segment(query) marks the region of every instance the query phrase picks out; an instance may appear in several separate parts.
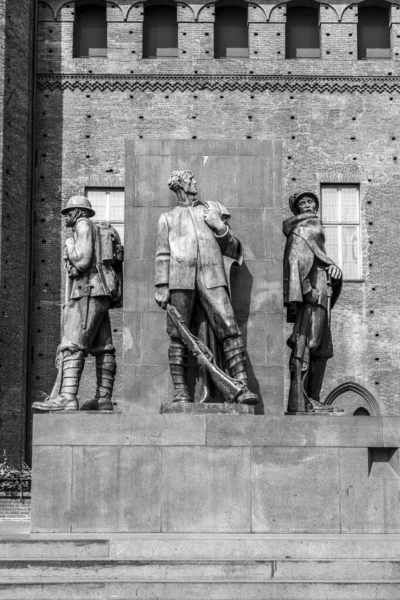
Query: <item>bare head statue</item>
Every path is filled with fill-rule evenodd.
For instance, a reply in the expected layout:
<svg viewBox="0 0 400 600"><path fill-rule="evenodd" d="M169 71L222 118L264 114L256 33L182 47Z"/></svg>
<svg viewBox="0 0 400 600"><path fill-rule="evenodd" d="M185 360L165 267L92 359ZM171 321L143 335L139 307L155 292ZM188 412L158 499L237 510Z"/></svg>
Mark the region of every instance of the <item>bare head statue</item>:
<svg viewBox="0 0 400 600"><path fill-rule="evenodd" d="M188 170L177 171L172 172L168 181L168 185L171 190L177 193L184 191L187 195L191 195L195 196L197 193L197 185L192 172Z"/></svg>

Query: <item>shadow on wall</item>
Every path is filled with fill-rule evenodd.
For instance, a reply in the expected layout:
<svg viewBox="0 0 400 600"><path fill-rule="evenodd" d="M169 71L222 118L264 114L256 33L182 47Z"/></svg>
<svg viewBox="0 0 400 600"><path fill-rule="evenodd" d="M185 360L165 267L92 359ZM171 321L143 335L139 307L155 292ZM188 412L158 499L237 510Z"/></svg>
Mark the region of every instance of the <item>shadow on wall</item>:
<svg viewBox="0 0 400 600"><path fill-rule="evenodd" d="M56 352L61 339L61 308L64 298L64 274L61 268L61 261L65 232L60 212L63 205L68 198L62 196L63 156L64 95L60 89L48 90L38 88L36 95L36 112L35 139L37 163L36 168L34 209L35 213L33 237L33 263L35 267L35 276L32 290L31 309L31 339L32 355L31 359L28 437L28 447L30 452L32 431L32 417L31 404L36 401L43 401L51 391L57 375L55 364ZM44 73L52 71L61 72L61 33L66 24L61 21L56 22L46 5L39 5L38 35L43 37L50 27L55 33L58 41L52 48L52 53L48 52L46 45L39 45L37 61L37 73Z"/></svg>
<svg viewBox="0 0 400 600"><path fill-rule="evenodd" d="M251 307L251 302L253 283L253 276L248 267L245 260L240 267L233 267L231 274L231 296L233 308L238 321L239 326L241 330L246 351L246 363L249 385L250 390L259 396L259 403L255 408L255 414L265 414L264 403L261 393L259 383L256 377L251 359L251 352L249 355L247 342L248 336L248 323Z"/></svg>

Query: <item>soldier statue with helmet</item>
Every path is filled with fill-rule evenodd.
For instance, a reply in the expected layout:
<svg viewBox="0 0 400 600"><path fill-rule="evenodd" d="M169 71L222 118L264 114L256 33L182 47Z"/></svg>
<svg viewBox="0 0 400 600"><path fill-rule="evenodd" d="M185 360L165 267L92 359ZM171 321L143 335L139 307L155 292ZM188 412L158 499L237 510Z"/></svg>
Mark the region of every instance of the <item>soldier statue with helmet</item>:
<svg viewBox="0 0 400 600"><path fill-rule="evenodd" d="M122 273L123 251L118 232L108 223L94 223L91 219L95 214L90 202L85 196L74 196L68 202L66 206L61 212L66 220L66 227L72 230L72 236L66 239L64 258L67 277L63 335L58 351L58 376L50 396L44 401L36 401L31 408L44 412L75 411L79 409L77 394L86 356L91 353L96 359L97 387L95 397L81 405L80 410L113 410L113 405L111 400L116 370L115 349L113 345L109 313L109 309L122 306Z"/></svg>

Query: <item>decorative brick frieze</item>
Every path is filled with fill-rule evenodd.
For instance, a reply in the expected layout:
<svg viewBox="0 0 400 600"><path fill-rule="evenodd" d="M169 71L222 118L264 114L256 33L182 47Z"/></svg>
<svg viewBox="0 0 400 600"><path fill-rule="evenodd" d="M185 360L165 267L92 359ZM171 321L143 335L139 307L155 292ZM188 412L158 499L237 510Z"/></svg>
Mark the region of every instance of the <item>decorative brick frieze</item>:
<svg viewBox="0 0 400 600"><path fill-rule="evenodd" d="M193 75L129 74L38 74L37 83L39 90L101 91L114 92L132 91L150 92L161 91L180 92L204 90L208 91L275 92L348 93L400 93L400 76L361 76L357 77L335 76L321 76L243 75Z"/></svg>

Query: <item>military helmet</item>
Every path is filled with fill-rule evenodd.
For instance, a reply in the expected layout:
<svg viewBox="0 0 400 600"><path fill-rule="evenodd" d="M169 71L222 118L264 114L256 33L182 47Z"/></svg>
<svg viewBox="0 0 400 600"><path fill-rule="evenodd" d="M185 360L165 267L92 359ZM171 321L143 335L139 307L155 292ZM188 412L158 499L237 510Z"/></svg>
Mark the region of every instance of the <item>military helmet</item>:
<svg viewBox="0 0 400 600"><path fill-rule="evenodd" d="M307 196L312 198L316 203L316 209L318 212L319 206L319 201L318 197L315 193L307 191L302 191L300 192L294 193L289 199L289 206L291 210L295 215L298 214L297 208L297 204L299 200L303 197Z"/></svg>
<svg viewBox="0 0 400 600"><path fill-rule="evenodd" d="M84 209L88 212L90 217L94 216L95 212L92 208L90 201L85 196L81 196L77 195L70 198L70 199L64 209L61 210L61 213L64 215L68 213L68 211L76 209Z"/></svg>

